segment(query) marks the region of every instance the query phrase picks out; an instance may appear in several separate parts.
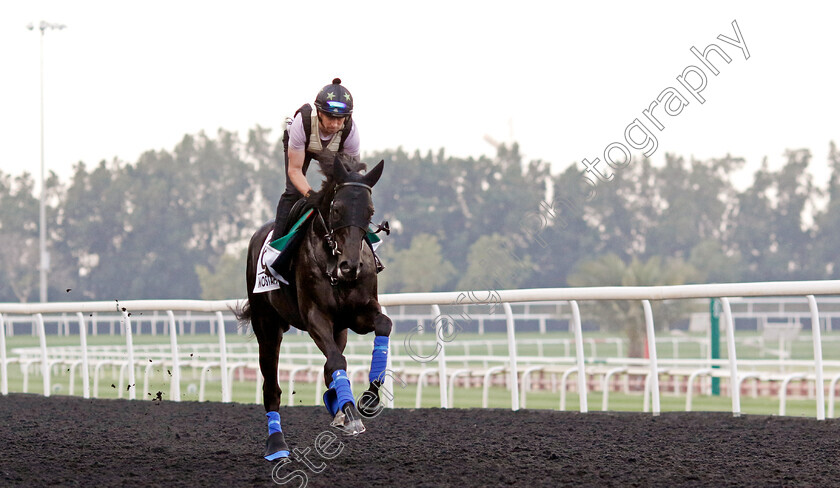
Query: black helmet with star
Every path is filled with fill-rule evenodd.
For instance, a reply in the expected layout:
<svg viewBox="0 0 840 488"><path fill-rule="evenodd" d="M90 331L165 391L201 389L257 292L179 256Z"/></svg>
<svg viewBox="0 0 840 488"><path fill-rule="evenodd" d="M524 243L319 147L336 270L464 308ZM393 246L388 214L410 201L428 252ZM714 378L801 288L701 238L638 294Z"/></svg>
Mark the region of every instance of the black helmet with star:
<svg viewBox="0 0 840 488"><path fill-rule="evenodd" d="M353 100L349 91L341 85L341 79L335 78L332 83L323 87L316 97L315 104L318 110L334 116L349 116L353 110Z"/></svg>

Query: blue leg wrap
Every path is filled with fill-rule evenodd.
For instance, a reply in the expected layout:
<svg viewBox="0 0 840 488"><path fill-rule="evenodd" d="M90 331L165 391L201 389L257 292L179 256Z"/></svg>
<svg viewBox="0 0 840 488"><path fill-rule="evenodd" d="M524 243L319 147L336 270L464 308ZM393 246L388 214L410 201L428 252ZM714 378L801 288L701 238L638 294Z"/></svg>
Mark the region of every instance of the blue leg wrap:
<svg viewBox="0 0 840 488"><path fill-rule="evenodd" d="M383 374L387 366L389 340L389 336L376 336L374 340L374 345L372 354L372 358L369 376L369 381L372 382L376 380L384 381Z"/></svg>
<svg viewBox="0 0 840 488"><path fill-rule="evenodd" d="M282 432L280 416L278 412L274 411L271 411L265 414L268 419L268 425L269 435L273 434L277 432Z"/></svg>
<svg viewBox="0 0 840 488"><path fill-rule="evenodd" d="M329 387L335 389L337 396L337 404L339 408L349 401L355 405L355 400L352 393L349 379L345 370L337 370L332 374L333 380Z"/></svg>
<svg viewBox="0 0 840 488"><path fill-rule="evenodd" d="M323 398L325 406L333 418L338 411L339 408L337 395L334 388L330 388L324 393Z"/></svg>

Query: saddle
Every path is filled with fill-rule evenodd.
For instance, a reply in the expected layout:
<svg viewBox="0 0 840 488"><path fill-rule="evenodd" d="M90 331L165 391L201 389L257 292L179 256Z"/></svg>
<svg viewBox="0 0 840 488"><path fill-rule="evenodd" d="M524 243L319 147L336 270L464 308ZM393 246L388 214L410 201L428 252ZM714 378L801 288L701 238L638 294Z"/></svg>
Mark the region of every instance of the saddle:
<svg viewBox="0 0 840 488"><path fill-rule="evenodd" d="M302 198L295 203L290 211L282 237L272 236L272 240L263 246L263 254L269 272L273 277L283 283L288 283L284 276L292 276L293 259L296 250L300 245L305 235L303 231L304 223L314 215L317 211L307 204L306 199ZM384 266L375 251L382 240L375 234L383 230L387 233L391 233L386 221L379 225L374 228L368 227L365 240L370 247L373 255L377 274L383 270Z"/></svg>
<svg viewBox="0 0 840 488"><path fill-rule="evenodd" d="M272 248L273 260L269 266L271 274L278 279L283 276L290 276L291 272L292 260L296 250L304 238L303 225L316 211L306 204L306 200L302 198L295 203L290 211L282 236L273 236L273 240L267 245Z"/></svg>
<svg viewBox="0 0 840 488"><path fill-rule="evenodd" d="M288 234L294 226L304 215L311 207L307 207L305 198L301 198L293 205L289 213L283 233L284 236Z"/></svg>

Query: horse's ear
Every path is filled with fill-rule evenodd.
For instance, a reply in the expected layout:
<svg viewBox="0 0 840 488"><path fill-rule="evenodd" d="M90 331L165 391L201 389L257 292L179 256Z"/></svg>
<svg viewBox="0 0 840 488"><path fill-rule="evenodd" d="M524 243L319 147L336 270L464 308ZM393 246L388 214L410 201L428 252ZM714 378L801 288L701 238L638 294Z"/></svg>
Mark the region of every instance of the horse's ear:
<svg viewBox="0 0 840 488"><path fill-rule="evenodd" d="M366 173L362 181L369 186L373 187L381 177L384 167L384 160L381 160L373 169Z"/></svg>
<svg viewBox="0 0 840 488"><path fill-rule="evenodd" d="M347 181L348 173L341 160L338 155L334 158L333 165L333 177L336 182L342 182Z"/></svg>

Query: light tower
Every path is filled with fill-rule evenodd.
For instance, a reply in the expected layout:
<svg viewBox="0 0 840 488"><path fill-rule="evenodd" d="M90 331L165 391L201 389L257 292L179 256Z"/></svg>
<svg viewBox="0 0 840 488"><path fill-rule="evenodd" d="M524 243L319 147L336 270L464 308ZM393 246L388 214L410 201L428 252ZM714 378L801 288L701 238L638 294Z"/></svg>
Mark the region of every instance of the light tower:
<svg viewBox="0 0 840 488"><path fill-rule="evenodd" d="M46 229L45 200L46 196L45 187L44 137L44 34L47 29L60 30L67 26L61 24L49 23L42 20L37 27L40 31L40 144L40 178L39 235L40 263L39 267L40 277L39 281L40 285L40 302L47 302L47 291L46 274L49 267L49 256L46 249ZM31 23L26 26L28 30L35 30L35 25Z"/></svg>

